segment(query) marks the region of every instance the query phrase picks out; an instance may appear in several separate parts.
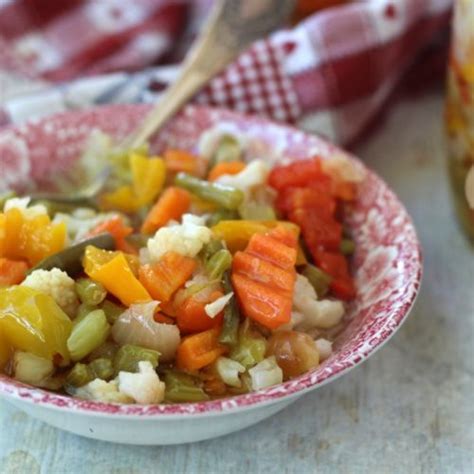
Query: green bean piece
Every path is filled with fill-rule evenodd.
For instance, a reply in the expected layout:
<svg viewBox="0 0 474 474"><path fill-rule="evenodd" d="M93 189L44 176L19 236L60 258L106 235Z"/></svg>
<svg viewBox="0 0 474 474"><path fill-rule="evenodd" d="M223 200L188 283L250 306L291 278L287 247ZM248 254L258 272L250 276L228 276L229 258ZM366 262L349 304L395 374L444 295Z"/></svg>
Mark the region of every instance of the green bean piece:
<svg viewBox="0 0 474 474"><path fill-rule="evenodd" d="M178 186L186 189L192 193L203 199L214 203L226 209L234 210L238 209L244 198L244 193L240 190L232 187L206 181L202 180L184 172L177 173L175 180L175 184Z"/></svg>
<svg viewBox="0 0 474 474"><path fill-rule="evenodd" d="M73 324L74 326L81 322L87 315L98 308L93 306L90 306L86 304L82 303L83 304L80 304L74 320L73 319Z"/></svg>
<svg viewBox="0 0 474 474"><path fill-rule="evenodd" d="M100 304L106 298L107 292L103 285L100 283L92 280L88 278L79 278L75 283L75 289L78 296L82 303L92 306L96 306Z"/></svg>
<svg viewBox="0 0 474 474"><path fill-rule="evenodd" d="M212 161L212 166L218 163L223 162L239 161L241 157L241 147L239 143L233 136L229 135L224 135L221 139L219 144L214 154Z"/></svg>
<svg viewBox="0 0 474 474"><path fill-rule="evenodd" d="M156 351L138 346L128 344L121 347L117 352L114 358L114 366L115 374L117 374L121 371L130 372L137 372L138 368L138 363L142 361L149 361L155 369L158 365L160 353Z"/></svg>
<svg viewBox="0 0 474 474"><path fill-rule="evenodd" d="M10 190L11 191L7 191L0 193L0 212L4 212L3 211L6 201L17 196L15 192Z"/></svg>
<svg viewBox="0 0 474 474"><path fill-rule="evenodd" d="M237 302L234 296L226 306L224 309L223 325L219 337L219 342L234 348L238 343L238 333L240 322L240 314ZM229 271L225 271L223 278L223 286L226 294L234 290L233 289L230 279L230 275Z"/></svg>
<svg viewBox="0 0 474 474"><path fill-rule="evenodd" d="M69 372L66 378L66 384L75 387L81 387L95 379L94 374L90 368L86 365L82 363L76 363L72 369Z"/></svg>
<svg viewBox="0 0 474 474"><path fill-rule="evenodd" d="M210 279L211 280L218 279L220 280L225 271L229 269L232 263L232 256L230 252L226 249L222 249L217 252L209 258L205 265L206 270Z"/></svg>
<svg viewBox="0 0 474 474"><path fill-rule="evenodd" d="M109 380L113 377L115 372L114 369L113 364L111 360L106 358L98 358L93 361L89 364L89 368L96 378L99 378L103 380Z"/></svg>
<svg viewBox="0 0 474 474"><path fill-rule="evenodd" d="M239 213L241 218L247 220L257 220L268 221L277 219L276 214L272 206L268 205L260 204L253 202L247 202L242 204L239 208Z"/></svg>
<svg viewBox="0 0 474 474"><path fill-rule="evenodd" d="M199 385L199 382L193 377L185 373L174 370L170 370L165 373L164 379L165 385L165 401L172 402L178 403L183 402L193 402L209 400L209 397Z"/></svg>
<svg viewBox="0 0 474 474"><path fill-rule="evenodd" d="M225 220L236 220L240 218L238 213L236 211L225 209L220 209L213 213L212 213L208 219L208 223L209 227L213 227L213 226L218 224L220 221Z"/></svg>
<svg viewBox="0 0 474 474"><path fill-rule="evenodd" d="M106 316L107 320L109 324L113 325L119 317L125 310L125 308L111 301L106 299L101 305L100 307L104 312Z"/></svg>
<svg viewBox="0 0 474 474"><path fill-rule="evenodd" d="M108 250L115 250L115 241L111 234L107 233L101 234L66 248L65 249L46 258L41 261L29 270L28 274L37 269L50 270L54 268L58 268L64 271L73 277L83 271L82 260L86 247L92 245L98 248Z"/></svg>
<svg viewBox="0 0 474 474"><path fill-rule="evenodd" d="M67 346L70 354L73 361L79 361L89 354L95 349L104 343L108 336L110 331L110 326L107 321L104 311L100 309L96 309L88 314L78 323L74 325L70 336L67 341Z"/></svg>
<svg viewBox="0 0 474 474"><path fill-rule="evenodd" d="M355 243L353 240L349 239L344 239L341 241L340 248L340 252L345 255L351 255L354 253L355 249Z"/></svg>
<svg viewBox="0 0 474 474"><path fill-rule="evenodd" d="M324 297L328 292L332 277L320 269L313 265L307 264L303 269L302 273L309 281L315 290L319 298Z"/></svg>

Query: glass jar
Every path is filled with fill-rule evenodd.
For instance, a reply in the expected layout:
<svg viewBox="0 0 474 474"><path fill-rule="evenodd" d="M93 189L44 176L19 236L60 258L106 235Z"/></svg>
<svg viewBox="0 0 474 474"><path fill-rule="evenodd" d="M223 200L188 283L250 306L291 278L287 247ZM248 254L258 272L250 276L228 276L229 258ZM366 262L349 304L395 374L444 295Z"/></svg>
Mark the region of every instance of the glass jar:
<svg viewBox="0 0 474 474"><path fill-rule="evenodd" d="M455 206L462 225L470 238L474 243L474 0L455 0L452 43L448 71L446 108L445 109L445 120L447 136L449 172L453 190Z"/></svg>

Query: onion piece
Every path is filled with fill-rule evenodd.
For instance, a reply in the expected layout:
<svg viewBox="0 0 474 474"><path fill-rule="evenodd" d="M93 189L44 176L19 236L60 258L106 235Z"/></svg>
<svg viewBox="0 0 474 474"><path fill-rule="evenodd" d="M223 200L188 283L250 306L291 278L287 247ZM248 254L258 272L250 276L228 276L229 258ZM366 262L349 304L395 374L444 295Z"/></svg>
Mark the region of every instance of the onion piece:
<svg viewBox="0 0 474 474"><path fill-rule="evenodd" d="M232 297L234 293L232 292L231 292L217 299L211 303L205 305L205 311L207 315L211 318L213 318L217 316L225 307L228 303Z"/></svg>
<svg viewBox="0 0 474 474"><path fill-rule="evenodd" d="M154 314L159 304L156 300L150 302L131 305L117 320L112 327L112 337L119 345L131 344L158 351L161 355L160 360L165 361L169 361L173 359L180 341L180 333L178 327L174 325L158 323L154 320Z"/></svg>

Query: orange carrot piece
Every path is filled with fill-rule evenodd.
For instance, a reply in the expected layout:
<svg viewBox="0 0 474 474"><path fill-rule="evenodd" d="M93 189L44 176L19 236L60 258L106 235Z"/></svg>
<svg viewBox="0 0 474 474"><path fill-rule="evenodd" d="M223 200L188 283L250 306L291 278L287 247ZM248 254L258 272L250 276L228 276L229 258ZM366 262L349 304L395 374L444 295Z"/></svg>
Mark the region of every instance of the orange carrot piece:
<svg viewBox="0 0 474 474"><path fill-rule="evenodd" d="M200 298L199 293L184 300L184 302L176 308L177 317L176 318L177 324L181 332L185 334L204 331L212 328L221 324L223 317L223 312L214 318L209 317L205 311L206 304L211 303L224 295L220 290L216 290L205 298Z"/></svg>
<svg viewBox="0 0 474 474"><path fill-rule="evenodd" d="M270 329L274 329L290 321L296 272L295 267L297 252L297 241L295 233L291 230L282 226L278 226L264 234L253 234L244 252L238 252L234 255L231 279L239 302L244 314Z"/></svg>
<svg viewBox="0 0 474 474"><path fill-rule="evenodd" d="M154 314L153 318L155 322L165 324L173 324L175 323L174 319L162 313L159 312Z"/></svg>
<svg viewBox="0 0 474 474"><path fill-rule="evenodd" d="M184 150L173 149L169 149L165 151L164 156L165 163L168 171L173 172L186 172L192 174L198 173L200 167L199 164L199 158L192 154Z"/></svg>
<svg viewBox="0 0 474 474"><path fill-rule="evenodd" d="M139 269L139 280L153 298L161 302L166 302L170 300L172 296L191 276L196 267L197 263L194 259L183 256L173 251L169 251L156 263L142 265Z"/></svg>
<svg viewBox="0 0 474 474"><path fill-rule="evenodd" d="M168 187L163 193L159 199L149 212L142 225L141 230L144 233L150 234L166 224L169 220L179 220L184 213L188 210L191 202L190 194L186 190L176 187Z"/></svg>
<svg viewBox="0 0 474 474"><path fill-rule="evenodd" d="M234 255L233 264L233 270L242 275L246 275L253 280L282 291L291 293L293 289L295 281L295 274L280 267L271 262L266 261L254 255L244 252L238 252Z"/></svg>
<svg viewBox="0 0 474 474"><path fill-rule="evenodd" d="M132 254L138 254L137 249L131 244L125 238L133 232L133 228L126 225L125 224L122 217L118 216L114 216L109 219L100 223L87 233L89 238L100 234L106 232L110 233L114 238L117 250Z"/></svg>
<svg viewBox="0 0 474 474"><path fill-rule="evenodd" d="M251 254L262 258L284 269L290 269L294 267L297 253L296 246L293 248L267 234L255 234L250 240L248 245L245 251Z"/></svg>
<svg viewBox="0 0 474 474"><path fill-rule="evenodd" d="M258 282L244 275L233 273L232 278L232 283L236 293L239 302L243 309L246 316L251 318L269 329L275 329L280 326L289 322L291 317L292 301L292 294L285 293L278 289L272 288Z"/></svg>
<svg viewBox="0 0 474 474"><path fill-rule="evenodd" d="M218 327L186 337L182 340L177 350L176 363L178 368L184 370L198 370L214 362L220 355L226 351L225 347L219 344L218 339L221 329L219 325Z"/></svg>
<svg viewBox="0 0 474 474"><path fill-rule="evenodd" d="M0 287L3 286L13 285L21 283L24 279L26 275L26 271L28 270L28 266L26 262L22 261L5 258L0 258Z"/></svg>
<svg viewBox="0 0 474 474"><path fill-rule="evenodd" d="M221 162L216 164L211 170L208 176L208 181L213 181L217 180L220 176L225 175L234 175L240 173L246 166L246 164L240 161L232 161L230 162Z"/></svg>

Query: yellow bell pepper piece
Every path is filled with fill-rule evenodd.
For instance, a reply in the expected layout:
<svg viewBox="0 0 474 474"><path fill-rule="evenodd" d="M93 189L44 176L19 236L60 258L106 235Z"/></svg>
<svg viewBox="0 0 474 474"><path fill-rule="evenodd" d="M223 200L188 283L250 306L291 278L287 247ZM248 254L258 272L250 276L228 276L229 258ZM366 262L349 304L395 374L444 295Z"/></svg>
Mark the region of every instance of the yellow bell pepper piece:
<svg viewBox="0 0 474 474"><path fill-rule="evenodd" d="M0 290L0 335L3 339L0 343L3 347L0 356L0 368L2 363L12 350L20 350L33 353L38 356L53 360L61 365L69 365L70 358L66 343L72 329L72 323L68 317L50 296L28 287L18 286L11 286ZM58 355L61 357L60 361L56 360Z"/></svg>
<svg viewBox="0 0 474 474"><path fill-rule="evenodd" d="M149 157L135 153L132 153L130 157L130 165L132 176L133 191L143 205L149 204L154 201L164 186L166 175L166 166L163 159L156 157Z"/></svg>
<svg viewBox="0 0 474 474"><path fill-rule="evenodd" d="M13 208L4 213L0 214L0 257L4 257L8 258L28 261L30 265L34 265L46 257L58 252L64 248L66 241L66 227L64 223L53 224L47 214L30 217L26 217L18 208Z"/></svg>
<svg viewBox="0 0 474 474"><path fill-rule="evenodd" d="M132 187L128 185L124 185L119 187L113 191L103 194L100 200L100 206L102 210L119 210L125 213L131 214L137 211L141 206L141 204L136 196L134 195Z"/></svg>
<svg viewBox="0 0 474 474"><path fill-rule="evenodd" d="M136 258L129 261L122 252L114 252L102 250L92 246L87 246L85 253L83 263L84 268L87 275L94 280L102 284L107 290L121 301L124 305L129 306L135 303L150 301L152 299L147 291L136 277L134 270L137 263Z"/></svg>
<svg viewBox="0 0 474 474"><path fill-rule="evenodd" d="M101 199L101 207L105 210L119 210L123 212L131 214L137 211L144 206L152 203L161 191L164 185L166 176L166 167L164 162L161 158L155 157L150 158L144 155L136 153L131 153L129 157L129 164L132 176L132 184L121 186L113 191L104 194Z"/></svg>

